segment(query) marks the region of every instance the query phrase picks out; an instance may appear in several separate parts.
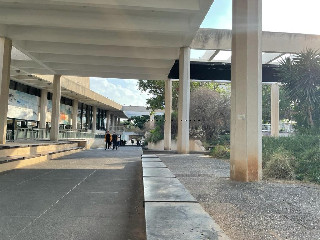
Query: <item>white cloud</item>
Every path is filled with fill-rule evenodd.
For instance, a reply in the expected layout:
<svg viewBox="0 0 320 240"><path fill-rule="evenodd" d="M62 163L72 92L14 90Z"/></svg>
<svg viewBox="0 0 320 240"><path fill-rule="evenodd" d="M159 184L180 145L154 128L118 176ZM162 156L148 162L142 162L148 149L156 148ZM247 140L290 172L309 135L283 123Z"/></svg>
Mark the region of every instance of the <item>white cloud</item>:
<svg viewBox="0 0 320 240"><path fill-rule="evenodd" d="M90 85L91 90L92 90L118 103L122 105L142 106L146 106L146 99L148 98L148 94L142 92L138 89L137 84L137 80L129 79L112 79L95 78L91 78Z"/></svg>

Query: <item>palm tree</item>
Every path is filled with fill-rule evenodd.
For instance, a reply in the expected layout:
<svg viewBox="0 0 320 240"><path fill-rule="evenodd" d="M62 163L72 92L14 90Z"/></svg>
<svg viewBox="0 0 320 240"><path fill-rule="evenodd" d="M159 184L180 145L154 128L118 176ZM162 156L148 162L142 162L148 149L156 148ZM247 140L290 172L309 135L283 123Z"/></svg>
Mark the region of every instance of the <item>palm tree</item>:
<svg viewBox="0 0 320 240"><path fill-rule="evenodd" d="M298 125L302 126L305 128L313 128L320 122L319 120L318 111L318 107L320 103L320 56L318 51L310 49L306 49L306 51L298 54L291 58L283 59L280 63L279 76L288 94L289 98L294 105L297 113Z"/></svg>

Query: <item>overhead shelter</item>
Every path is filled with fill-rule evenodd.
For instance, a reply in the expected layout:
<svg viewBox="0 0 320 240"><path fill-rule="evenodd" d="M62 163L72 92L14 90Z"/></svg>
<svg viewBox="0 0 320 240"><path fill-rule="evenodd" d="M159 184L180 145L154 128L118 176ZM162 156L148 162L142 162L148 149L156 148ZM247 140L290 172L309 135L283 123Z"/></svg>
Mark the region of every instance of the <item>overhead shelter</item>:
<svg viewBox="0 0 320 240"><path fill-rule="evenodd" d="M13 2L9 0L0 0L0 36L11 39L14 46L28 56L29 60L14 60L11 65L18 68L23 67L28 73L47 75L57 74L62 75L116 78L145 79L166 79L174 62L178 58L180 47L190 46L193 39L213 0L164 0L160 1L156 0L52 0L45 1L37 0L18 0Z"/></svg>
<svg viewBox="0 0 320 240"><path fill-rule="evenodd" d="M61 75L95 77L166 80L174 62L179 56L180 48L186 47L187 51L199 27L214 0L165 0L161 1L155 0L50 0L46 1L36 0L18 0L13 2L9 0L0 0L0 35L3 41L1 47L2 66L6 71L2 71L1 82L1 99L5 102L8 97L7 86L10 78L8 68L10 61L11 46L25 54L26 58L13 60L11 66L11 71L15 76L21 68L26 74L54 75L53 82L53 116L58 116L59 102L61 95ZM1 143L5 142L5 123L4 118L7 112L6 106L0 111L3 118L0 122ZM55 137L51 140L57 140L58 126L54 125Z"/></svg>

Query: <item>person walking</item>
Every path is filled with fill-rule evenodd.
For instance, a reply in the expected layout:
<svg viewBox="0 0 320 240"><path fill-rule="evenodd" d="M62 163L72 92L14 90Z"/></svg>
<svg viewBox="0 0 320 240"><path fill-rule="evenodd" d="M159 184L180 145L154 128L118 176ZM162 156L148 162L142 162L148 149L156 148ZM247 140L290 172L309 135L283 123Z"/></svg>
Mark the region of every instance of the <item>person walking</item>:
<svg viewBox="0 0 320 240"><path fill-rule="evenodd" d="M108 130L105 135L105 141L106 143L105 150L108 149L110 149L111 143L112 138L110 133L109 132Z"/></svg>
<svg viewBox="0 0 320 240"><path fill-rule="evenodd" d="M112 138L113 150L116 149L117 151L118 146L117 145L118 135L114 132L112 136Z"/></svg>

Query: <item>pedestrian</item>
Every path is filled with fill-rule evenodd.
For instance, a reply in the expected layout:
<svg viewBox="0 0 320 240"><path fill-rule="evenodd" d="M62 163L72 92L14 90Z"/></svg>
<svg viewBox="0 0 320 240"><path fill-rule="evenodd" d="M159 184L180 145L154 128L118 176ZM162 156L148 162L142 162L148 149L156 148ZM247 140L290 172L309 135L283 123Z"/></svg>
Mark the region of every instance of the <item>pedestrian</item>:
<svg viewBox="0 0 320 240"><path fill-rule="evenodd" d="M131 140L132 146L134 144L134 140L132 138Z"/></svg>
<svg viewBox="0 0 320 240"><path fill-rule="evenodd" d="M105 135L105 141L106 143L105 150L108 149L110 149L111 143L111 138L112 140L111 135L108 130Z"/></svg>
<svg viewBox="0 0 320 240"><path fill-rule="evenodd" d="M120 147L121 137L121 135L118 135L117 140L117 146Z"/></svg>
<svg viewBox="0 0 320 240"><path fill-rule="evenodd" d="M115 132L112 134L112 138L113 150L116 149L117 151L117 144L118 136Z"/></svg>

